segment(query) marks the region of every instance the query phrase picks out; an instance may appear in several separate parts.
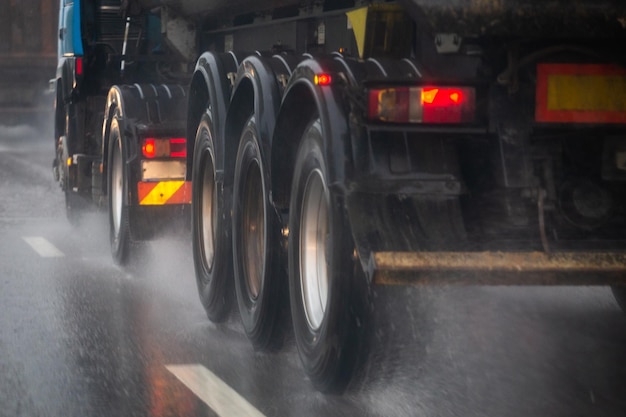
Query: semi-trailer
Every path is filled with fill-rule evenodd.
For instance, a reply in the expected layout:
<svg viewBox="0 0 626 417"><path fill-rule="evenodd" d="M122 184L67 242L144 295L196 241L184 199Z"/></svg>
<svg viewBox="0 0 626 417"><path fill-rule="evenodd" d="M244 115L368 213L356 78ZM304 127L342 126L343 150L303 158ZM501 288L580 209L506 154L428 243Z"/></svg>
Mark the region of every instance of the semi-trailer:
<svg viewBox="0 0 626 417"><path fill-rule="evenodd" d="M390 284L573 285L610 285L622 309L626 303L626 130L626 5L617 0L585 1L485 0L324 1L62 0L55 136L57 175L66 194L69 217L81 212L85 199L109 210L112 255L119 263L128 258L133 241L149 238L173 222L189 222L199 296L210 320L224 321L235 304L250 342L259 350L275 349L290 320L304 371L320 391L339 392L349 383L366 350L373 286Z"/></svg>

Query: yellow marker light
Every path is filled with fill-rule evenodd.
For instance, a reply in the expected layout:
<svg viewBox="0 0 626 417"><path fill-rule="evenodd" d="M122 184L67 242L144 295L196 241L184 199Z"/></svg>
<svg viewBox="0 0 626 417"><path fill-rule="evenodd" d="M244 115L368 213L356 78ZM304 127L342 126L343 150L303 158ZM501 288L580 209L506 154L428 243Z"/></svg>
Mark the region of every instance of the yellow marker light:
<svg viewBox="0 0 626 417"><path fill-rule="evenodd" d="M68 157L66 162L68 167L72 166L72 158L70 157Z"/></svg>
<svg viewBox="0 0 626 417"><path fill-rule="evenodd" d="M439 90L435 88L436 89L423 89L422 92L421 97L422 103L425 103L430 104L434 103L436 97L439 91Z"/></svg>

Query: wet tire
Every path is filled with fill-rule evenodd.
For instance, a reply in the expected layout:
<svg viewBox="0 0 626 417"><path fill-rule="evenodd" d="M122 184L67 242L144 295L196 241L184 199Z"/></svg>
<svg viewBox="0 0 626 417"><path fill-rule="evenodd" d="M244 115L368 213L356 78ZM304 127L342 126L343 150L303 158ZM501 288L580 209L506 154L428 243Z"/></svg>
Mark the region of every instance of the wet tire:
<svg viewBox="0 0 626 417"><path fill-rule="evenodd" d="M109 136L108 155L108 204L110 239L110 244L112 257L115 262L120 265L124 265L128 263L131 246L129 216L129 205L128 196L129 176L127 164L125 163L126 157L126 149L124 145L118 120L114 117L111 123Z"/></svg>
<svg viewBox="0 0 626 417"><path fill-rule="evenodd" d="M65 199L66 217L68 221L72 226L76 227L80 226L80 223L87 209L88 203L86 200L75 192L67 189L64 193L65 195Z"/></svg>
<svg viewBox="0 0 626 417"><path fill-rule="evenodd" d="M279 315L284 299L281 292L286 285L281 244L281 226L278 216L269 202L269 172L261 154L259 139L254 117L251 117L243 130L237 157L235 171L233 218L233 247L235 279L235 285L239 311L246 334L256 349L265 350L275 347L279 344L280 329Z"/></svg>
<svg viewBox="0 0 626 417"><path fill-rule="evenodd" d="M232 282L233 278L231 229L229 196L225 192L222 183L218 182L216 167L216 149L211 116L208 114L203 116L197 130L193 159L192 178L192 240L194 265L199 295L210 321L219 322L226 319L232 304Z"/></svg>
<svg viewBox="0 0 626 417"><path fill-rule="evenodd" d="M69 142L77 140L74 124L72 122L74 111L72 106L67 105L65 110L64 129L63 136L59 137L57 144L57 159L55 162L60 183L65 195L65 201L66 217L69 223L74 227L78 227L85 211L87 207L87 201L71 188L70 171L67 161L70 155Z"/></svg>
<svg viewBox="0 0 626 417"><path fill-rule="evenodd" d="M305 372L319 391L336 393L343 391L351 379L358 362L364 338L363 325L365 318L365 280L354 257L354 247L342 197L329 188L328 166L322 152L322 134L319 120L315 120L305 131L297 156L291 191L288 248L290 301L295 336L299 353Z"/></svg>
<svg viewBox="0 0 626 417"><path fill-rule="evenodd" d="M626 313L626 286L613 286L612 289L613 294L618 304L622 310L622 312Z"/></svg>
<svg viewBox="0 0 626 417"><path fill-rule="evenodd" d="M59 181L64 192L65 200L65 207L66 217L69 223L74 227L78 227L81 219L83 206L81 204L80 198L74 191L70 189L69 178L69 168L66 162L69 156L69 152L67 142L67 136L65 135L58 139L56 168L58 173Z"/></svg>

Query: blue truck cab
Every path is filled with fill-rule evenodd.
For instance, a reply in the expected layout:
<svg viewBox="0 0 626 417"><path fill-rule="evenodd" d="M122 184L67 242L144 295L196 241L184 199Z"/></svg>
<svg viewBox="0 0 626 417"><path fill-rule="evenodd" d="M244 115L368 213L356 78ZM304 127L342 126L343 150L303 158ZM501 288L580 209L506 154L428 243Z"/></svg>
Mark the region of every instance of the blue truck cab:
<svg viewBox="0 0 626 417"><path fill-rule="evenodd" d="M61 4L59 20L59 55L65 57L83 56L83 47L80 28L81 22L81 0L63 0Z"/></svg>
<svg viewBox="0 0 626 417"><path fill-rule="evenodd" d="M57 83L57 94L57 98L60 99L57 103L57 107L62 106L66 101L72 90L78 87L78 78L82 78L84 49L81 34L81 0L61 0L59 12L58 48Z"/></svg>

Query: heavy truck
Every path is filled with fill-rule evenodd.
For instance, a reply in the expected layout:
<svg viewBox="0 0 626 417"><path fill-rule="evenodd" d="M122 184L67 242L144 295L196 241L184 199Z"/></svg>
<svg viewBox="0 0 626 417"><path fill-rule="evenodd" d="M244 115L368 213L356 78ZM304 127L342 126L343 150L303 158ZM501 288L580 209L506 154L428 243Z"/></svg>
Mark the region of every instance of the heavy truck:
<svg viewBox="0 0 626 417"><path fill-rule="evenodd" d="M93 207L106 208L109 214L111 250L115 262L125 264L129 259L135 243L153 238L165 231L186 227L191 198L190 183L186 179L185 111L187 102L187 73L179 74L181 62L178 57L162 52L159 17L138 8L138 3L115 0L90 1L62 0L59 7L58 62L55 83L55 103L54 126L55 156L53 162L54 175L65 195L67 219L74 225L79 225L85 213Z"/></svg>
<svg viewBox="0 0 626 417"><path fill-rule="evenodd" d="M127 259L134 242L151 237L174 221L190 228L196 279L201 301L211 321L224 321L236 304L246 335L257 350L277 349L290 321L303 369L317 390L341 393L350 382L366 355L373 286L386 284L575 285L609 285L622 309L626 306L626 4L616 0L417 0L385 1L335 0L210 1L198 0L62 0L54 165L65 194L70 218L83 210L86 199L109 210L112 255L119 263ZM174 188L182 190L172 205L164 204Z"/></svg>

